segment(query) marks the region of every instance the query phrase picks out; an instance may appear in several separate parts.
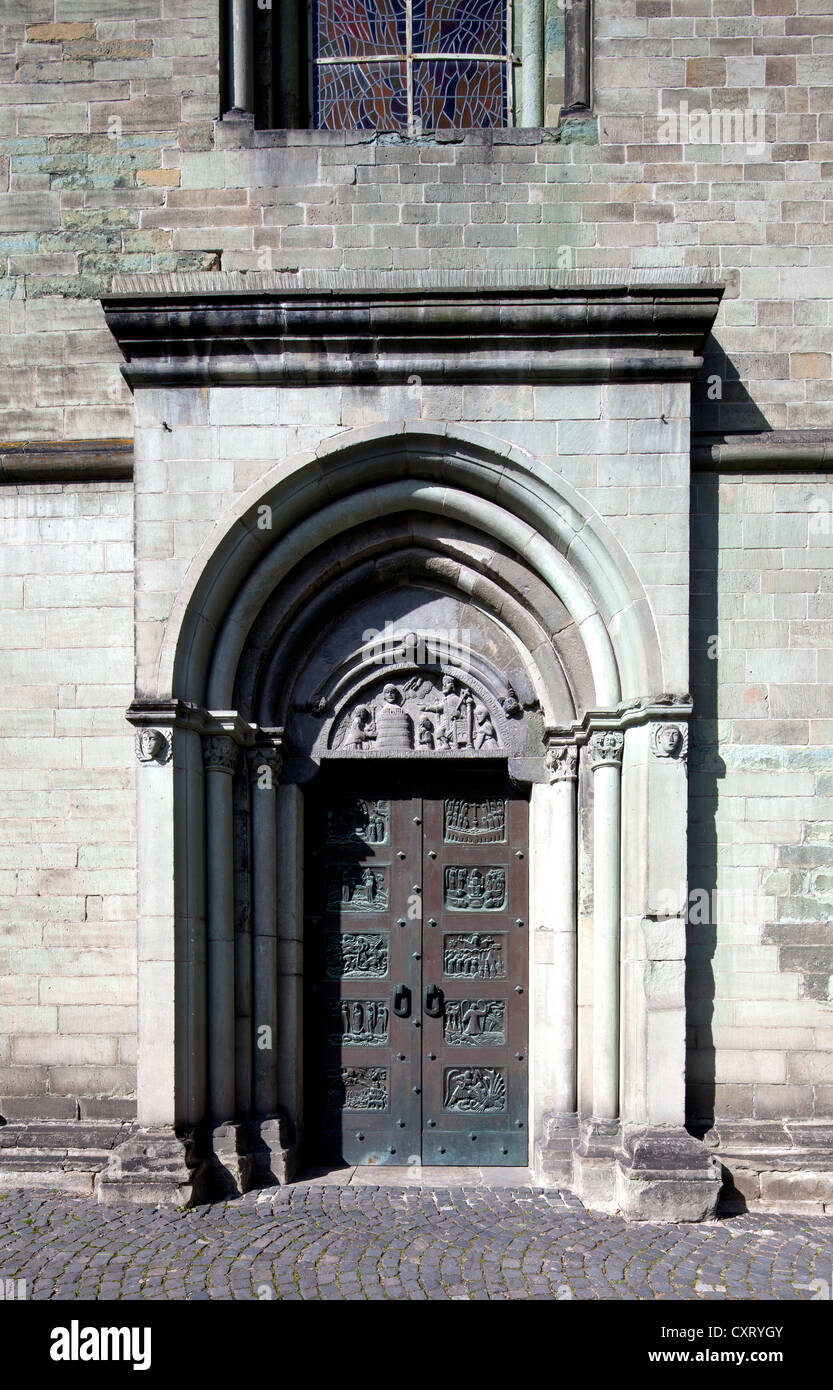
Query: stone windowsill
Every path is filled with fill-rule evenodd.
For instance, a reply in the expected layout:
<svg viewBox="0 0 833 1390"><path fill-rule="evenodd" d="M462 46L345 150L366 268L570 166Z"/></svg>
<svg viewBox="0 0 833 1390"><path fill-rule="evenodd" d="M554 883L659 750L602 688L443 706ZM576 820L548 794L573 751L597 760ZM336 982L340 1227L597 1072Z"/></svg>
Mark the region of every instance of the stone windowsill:
<svg viewBox="0 0 833 1390"><path fill-rule="evenodd" d="M547 144L598 144L598 121L592 113L565 116L556 127L481 129L451 129L413 136L396 132L356 131L331 131L304 129L255 129L253 116L248 113L230 112L215 123L215 147L219 149L238 148L302 147L337 148L358 145L395 146L429 148L452 144L473 148L508 146L537 146Z"/></svg>

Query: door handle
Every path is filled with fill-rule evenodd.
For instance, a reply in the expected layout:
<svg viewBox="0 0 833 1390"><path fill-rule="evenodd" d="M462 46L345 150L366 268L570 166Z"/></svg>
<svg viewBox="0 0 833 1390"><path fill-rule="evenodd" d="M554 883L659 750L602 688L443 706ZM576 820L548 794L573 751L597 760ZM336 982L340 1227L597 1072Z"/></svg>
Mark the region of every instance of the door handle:
<svg viewBox="0 0 833 1390"><path fill-rule="evenodd" d="M427 985L425 989L424 1008L426 1015L432 1018L440 1018L443 1011L443 992L437 985Z"/></svg>
<svg viewBox="0 0 833 1390"><path fill-rule="evenodd" d="M394 988L393 997L393 1010L395 1015L402 1018L406 1018L410 1015L411 1001L411 993L409 988L403 984L399 984Z"/></svg>

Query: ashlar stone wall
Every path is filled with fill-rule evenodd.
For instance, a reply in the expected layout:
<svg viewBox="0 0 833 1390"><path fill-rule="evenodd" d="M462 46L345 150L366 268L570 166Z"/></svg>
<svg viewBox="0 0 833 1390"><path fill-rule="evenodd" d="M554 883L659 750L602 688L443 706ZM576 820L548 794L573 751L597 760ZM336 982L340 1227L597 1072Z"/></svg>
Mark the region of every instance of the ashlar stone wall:
<svg viewBox="0 0 833 1390"><path fill-rule="evenodd" d="M833 477L700 474L695 477L692 543L692 687L695 715L690 762L690 795L689 1088L692 1118L779 1120L788 1117L829 1119L833 1113L833 753Z"/></svg>
<svg viewBox="0 0 833 1390"><path fill-rule="evenodd" d="M133 691L133 514L131 485L99 483L94 486L41 485L5 487L0 495L0 962L0 1092L5 1119L31 1114L58 1119L128 1113L135 1088L136 960L134 737L123 717Z"/></svg>
<svg viewBox="0 0 833 1390"><path fill-rule="evenodd" d="M96 301L115 273L205 269L445 269L520 266L547 268L708 266L725 278L727 293L698 393L697 428L826 427L830 422L833 282L829 180L833 164L833 58L827 0L597 0L595 23L595 119L545 131L445 132L435 138L290 132L254 152L215 148L214 119L219 116L218 5L204 0L0 0L0 298L7 299L9 337L0 338L0 438L127 435L132 428L130 399L119 378L117 353Z"/></svg>

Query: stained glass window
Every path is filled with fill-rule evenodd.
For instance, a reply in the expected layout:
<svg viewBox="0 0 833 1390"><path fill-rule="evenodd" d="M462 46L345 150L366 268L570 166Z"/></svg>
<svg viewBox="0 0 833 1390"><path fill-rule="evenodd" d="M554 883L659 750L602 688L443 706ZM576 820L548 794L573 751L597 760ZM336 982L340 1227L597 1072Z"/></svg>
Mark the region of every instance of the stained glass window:
<svg viewBox="0 0 833 1390"><path fill-rule="evenodd" d="M416 134L443 128L503 127L510 122L511 65L514 61L509 42L510 0L315 0L312 9L313 125L319 129L378 129Z"/></svg>

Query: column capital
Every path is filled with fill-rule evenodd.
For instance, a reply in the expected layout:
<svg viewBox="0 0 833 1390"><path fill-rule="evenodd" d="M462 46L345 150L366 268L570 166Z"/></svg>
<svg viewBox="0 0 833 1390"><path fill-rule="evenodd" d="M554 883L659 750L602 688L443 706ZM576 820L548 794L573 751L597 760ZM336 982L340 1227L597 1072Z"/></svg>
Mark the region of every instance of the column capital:
<svg viewBox="0 0 833 1390"><path fill-rule="evenodd" d="M206 771L232 774L235 770L237 763L239 750L236 742L230 735L203 735L203 757Z"/></svg>
<svg viewBox="0 0 833 1390"><path fill-rule="evenodd" d="M556 745L552 744L547 748L545 759L550 784L576 781L578 776L578 747L574 744Z"/></svg>
<svg viewBox="0 0 833 1390"><path fill-rule="evenodd" d="M618 730L605 730L593 734L588 742L588 759L591 770L595 772L599 768L603 766L610 766L621 767L624 741L624 734Z"/></svg>
<svg viewBox="0 0 833 1390"><path fill-rule="evenodd" d="M284 754L282 749L273 743L257 745L247 751L248 766L250 779L258 784L266 769L270 775L272 787L278 783L284 762Z"/></svg>

